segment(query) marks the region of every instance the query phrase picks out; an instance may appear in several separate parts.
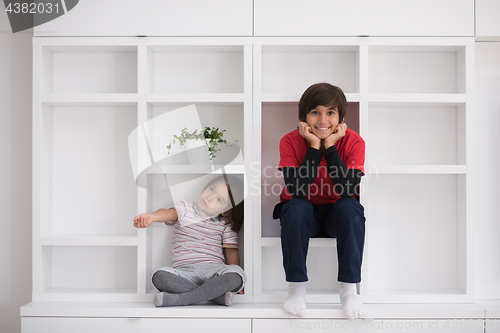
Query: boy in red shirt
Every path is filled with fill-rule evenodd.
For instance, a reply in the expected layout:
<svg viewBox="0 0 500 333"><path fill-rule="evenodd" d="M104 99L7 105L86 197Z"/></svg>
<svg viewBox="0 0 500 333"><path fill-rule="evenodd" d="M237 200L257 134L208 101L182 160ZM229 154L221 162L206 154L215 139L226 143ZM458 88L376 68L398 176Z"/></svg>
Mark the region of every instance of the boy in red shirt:
<svg viewBox="0 0 500 333"><path fill-rule="evenodd" d="M365 225L364 209L356 198L361 178L364 174L365 144L362 138L344 123L347 101L341 89L326 83L319 83L311 86L303 94L299 102L299 127L282 138L280 142L280 161L279 168L283 173L286 186L280 195L281 201L275 208L273 218L280 218L283 260L288 286L288 297L283 306L284 310L294 315L303 316L305 312L305 283L307 279L306 259L310 237L337 237L339 295L346 318L353 320L362 317L366 311L356 292L356 285L361 279L361 266L364 243Z"/></svg>

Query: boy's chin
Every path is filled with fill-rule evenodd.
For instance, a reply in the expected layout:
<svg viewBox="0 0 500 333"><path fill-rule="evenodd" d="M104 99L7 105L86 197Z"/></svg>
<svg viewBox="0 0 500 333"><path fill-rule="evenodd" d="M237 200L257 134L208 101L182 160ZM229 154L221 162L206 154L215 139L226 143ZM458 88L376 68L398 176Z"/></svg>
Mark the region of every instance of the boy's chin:
<svg viewBox="0 0 500 333"><path fill-rule="evenodd" d="M319 139L323 140L329 137L332 133L324 133L320 134L315 134Z"/></svg>

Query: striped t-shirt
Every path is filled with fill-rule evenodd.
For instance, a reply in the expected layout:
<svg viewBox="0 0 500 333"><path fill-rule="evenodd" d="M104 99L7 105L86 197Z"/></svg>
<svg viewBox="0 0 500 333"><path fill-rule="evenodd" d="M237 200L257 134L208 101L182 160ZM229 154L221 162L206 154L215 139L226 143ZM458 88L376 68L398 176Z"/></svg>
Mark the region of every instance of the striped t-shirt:
<svg viewBox="0 0 500 333"><path fill-rule="evenodd" d="M204 217L197 213L193 202L182 201L174 206L178 215L177 223L175 225L173 244L171 252L173 257L171 259L173 268L198 263L216 263L225 264L224 258L223 248L237 248L238 236L236 232L232 230L231 226L223 220L219 221L217 217Z"/></svg>

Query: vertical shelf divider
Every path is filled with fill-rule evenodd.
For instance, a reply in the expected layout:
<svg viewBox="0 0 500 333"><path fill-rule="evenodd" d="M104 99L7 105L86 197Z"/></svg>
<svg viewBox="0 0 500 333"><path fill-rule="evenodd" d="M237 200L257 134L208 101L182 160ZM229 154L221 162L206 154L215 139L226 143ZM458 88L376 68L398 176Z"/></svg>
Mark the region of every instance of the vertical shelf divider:
<svg viewBox="0 0 500 333"><path fill-rule="evenodd" d="M254 217L253 234L253 247L254 251L253 256L254 277L253 282L254 296L262 296L262 278L263 274L262 269L262 227L261 204L262 197L260 185L262 180L261 170L262 164L262 112L262 45L258 44L253 46L253 119L252 124L253 138L252 142L253 150L253 155L252 164L258 168L257 174L251 173L252 184L256 184L258 188L257 193L253 193L253 185L251 189L254 202L252 212Z"/></svg>
<svg viewBox="0 0 500 333"><path fill-rule="evenodd" d="M251 188L248 183L253 179L251 174L253 157L253 143L254 131L252 117L252 101L253 95L252 76L253 70L252 66L253 54L253 49L250 40L246 39L243 48L243 79L244 97L243 110L244 114L243 118L244 124L244 142L245 146L244 155L244 177L247 196L245 197L244 218L245 216L244 227L244 267L248 279L248 283L245 287L245 301L252 301L253 296L253 263L254 257L253 230L254 216L252 207L255 207L251 193Z"/></svg>
<svg viewBox="0 0 500 333"><path fill-rule="evenodd" d="M150 62L150 58L148 56L148 47L144 44L139 44L137 53L138 57L138 73L137 94L138 98L137 105L137 126L142 126L142 124L148 120L147 114L148 110L146 99L147 89L147 83L149 79L149 75L148 66ZM137 250L137 293L143 295L147 293L147 274L148 250L148 238L147 240L148 230L144 229L138 229L137 232L138 241ZM137 187L138 195L138 204L137 206L138 214L143 213L147 211L147 190L143 188Z"/></svg>
<svg viewBox="0 0 500 333"><path fill-rule="evenodd" d="M368 137L369 133L369 108L368 104L369 92L369 81L368 74L369 54L368 45L361 44L358 49L357 55L358 67L357 65L358 72L357 74L359 98L359 122L360 136L364 139L366 144L365 149L365 166L367 165L366 156L369 156L369 141ZM368 248L369 239L365 237L365 241L362 270L362 281L359 285L359 294L367 294L369 279L368 260L369 262L369 252L365 250ZM369 178L368 171L365 169L365 175L362 180L360 188L360 201L365 209L365 217L368 222L369 218Z"/></svg>

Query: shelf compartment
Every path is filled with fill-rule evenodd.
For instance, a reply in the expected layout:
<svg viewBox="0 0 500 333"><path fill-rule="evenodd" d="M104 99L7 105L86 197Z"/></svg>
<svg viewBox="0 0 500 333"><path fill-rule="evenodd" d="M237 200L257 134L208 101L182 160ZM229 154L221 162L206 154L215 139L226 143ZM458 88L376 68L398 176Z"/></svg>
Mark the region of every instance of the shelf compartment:
<svg viewBox="0 0 500 333"><path fill-rule="evenodd" d="M130 106L54 106L42 105L42 141L44 154L40 156L40 195L46 211L41 216L41 235L109 235L116 234L135 235L136 231L131 222L136 213L137 197L137 189L131 168L130 158L128 152L128 136L137 125L137 108Z"/></svg>
<svg viewBox="0 0 500 333"><path fill-rule="evenodd" d="M464 75L465 47L445 46L369 46L369 91L373 93L433 93L448 94L465 93L465 81L460 80Z"/></svg>
<svg viewBox="0 0 500 333"><path fill-rule="evenodd" d="M337 253L336 248L332 247L331 243L321 247L311 246L309 247L307 259L307 268L309 281L308 284L308 293L336 293L338 288L337 276L338 272ZM262 292L273 290L283 291L286 295L287 284L282 263L282 251L280 246L264 246L262 249ZM323 241L319 241L316 245L324 245L319 243Z"/></svg>
<svg viewBox="0 0 500 333"><path fill-rule="evenodd" d="M280 229L279 220L272 220L272 213L275 205L280 202L279 196L285 185L284 184L282 173L277 168L280 156L279 149L279 143L282 137L288 133L296 129L298 125L298 102L273 102L262 103L262 120L261 167L260 171L261 179L261 210L262 232L261 236L266 237L279 237L280 233ZM346 121L348 127L356 132L359 132L359 103L353 102L348 102L347 106Z"/></svg>
<svg viewBox="0 0 500 333"><path fill-rule="evenodd" d="M466 175L381 175L370 179L370 209L367 216L367 224L365 253L369 254L368 266L367 295L379 290L391 290L395 294L421 294L424 300L429 293L428 301L432 299L432 294L449 294L464 298L470 295L467 267L471 264L464 249L470 244L466 234L467 226L465 216L468 210L463 203L467 195ZM413 302L412 298L406 301L400 297L401 302ZM410 264L399 265L402 262Z"/></svg>
<svg viewBox="0 0 500 333"><path fill-rule="evenodd" d="M42 265L41 288L41 294L66 292L79 293L115 293L133 293L137 292L137 248L128 246L41 246L41 253Z"/></svg>
<svg viewBox="0 0 500 333"><path fill-rule="evenodd" d="M226 130L223 137L233 147L222 144L225 150L224 154L218 153L213 160L213 165L243 165L243 161L245 141L244 112L244 103L227 102L200 102L194 103L164 102L164 103L147 104L147 114L151 124L145 127L149 147L155 163L163 164L168 166L189 165L185 149L181 148L177 142L172 148L170 155L166 148L172 141L175 135L180 135L182 129L186 127L190 130L201 129L207 126ZM185 110L179 110L193 104L196 108L196 113L192 107Z"/></svg>
<svg viewBox="0 0 500 333"><path fill-rule="evenodd" d="M369 106L369 132L370 144L367 153L367 160L370 165L458 165L466 163L463 144L466 133L462 130L465 126L465 107L459 106Z"/></svg>
<svg viewBox="0 0 500 333"><path fill-rule="evenodd" d="M216 46L198 45L186 45L184 46L149 46L147 55L148 63L148 73L149 77L147 91L151 93L172 93L176 94L189 93L244 93L244 47L240 45L220 45Z"/></svg>
<svg viewBox="0 0 500 333"><path fill-rule="evenodd" d="M341 87L345 93L358 93L358 68L357 64L358 50L358 46L330 46L310 45L290 46L284 45L276 46L264 45L262 48L262 93L296 94L300 95L304 92L306 88L315 83L322 82L328 82L334 85Z"/></svg>
<svg viewBox="0 0 500 333"><path fill-rule="evenodd" d="M42 46L42 93L137 93L137 46Z"/></svg>
<svg viewBox="0 0 500 333"><path fill-rule="evenodd" d="M214 178L217 174L202 173L198 174L169 174L152 174L148 176L152 182L166 182L169 187L164 189L152 188L147 188L147 211L155 211L161 208L172 208L177 203L181 201L197 201L200 194L208 182ZM162 267L172 267L171 250L173 243L174 232L175 228L161 223L155 223L144 231L144 243L146 247L146 269L144 273L146 286L148 292L154 288L151 282L151 277L156 270ZM245 250L250 242L250 240L245 240L245 224L249 223L246 219L242 227L238 234L238 249L241 267L245 270ZM243 181L245 179L243 174L237 173L231 175ZM250 282L251 276L247 276ZM251 275L248 271L246 275Z"/></svg>

